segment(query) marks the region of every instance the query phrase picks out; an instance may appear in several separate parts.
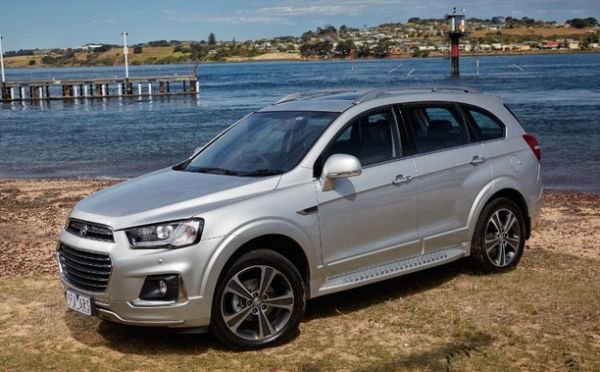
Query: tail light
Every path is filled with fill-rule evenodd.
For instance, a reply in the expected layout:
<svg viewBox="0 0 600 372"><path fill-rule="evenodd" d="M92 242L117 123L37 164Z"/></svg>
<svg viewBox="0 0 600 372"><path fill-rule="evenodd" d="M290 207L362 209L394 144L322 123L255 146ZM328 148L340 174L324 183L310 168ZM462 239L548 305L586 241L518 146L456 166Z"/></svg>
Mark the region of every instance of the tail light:
<svg viewBox="0 0 600 372"><path fill-rule="evenodd" d="M538 141L537 140L533 135L526 134L522 136L531 149L535 156L538 160L539 162L541 159L541 152Z"/></svg>

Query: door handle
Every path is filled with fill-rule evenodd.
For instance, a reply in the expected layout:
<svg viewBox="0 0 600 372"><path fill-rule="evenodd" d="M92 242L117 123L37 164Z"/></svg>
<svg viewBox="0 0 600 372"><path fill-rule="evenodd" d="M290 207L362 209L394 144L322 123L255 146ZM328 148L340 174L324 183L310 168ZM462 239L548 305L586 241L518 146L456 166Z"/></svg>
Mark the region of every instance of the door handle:
<svg viewBox="0 0 600 372"><path fill-rule="evenodd" d="M479 165L485 162L488 159L484 156L480 156L476 155L477 156L474 156L470 162L473 166Z"/></svg>
<svg viewBox="0 0 600 372"><path fill-rule="evenodd" d="M409 176L400 175L396 176L393 182L393 185L399 186L407 184L411 182L412 181L412 177L410 176Z"/></svg>

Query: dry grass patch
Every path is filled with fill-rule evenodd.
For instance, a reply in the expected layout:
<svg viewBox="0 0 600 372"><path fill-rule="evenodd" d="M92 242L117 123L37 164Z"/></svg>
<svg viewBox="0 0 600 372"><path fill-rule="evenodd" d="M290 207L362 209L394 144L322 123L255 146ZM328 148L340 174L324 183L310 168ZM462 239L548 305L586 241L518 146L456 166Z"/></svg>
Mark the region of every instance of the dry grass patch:
<svg viewBox="0 0 600 372"><path fill-rule="evenodd" d="M250 352L232 352L223 348L211 335L180 335L116 325L67 311L63 295L54 268L53 252L56 237L70 208L79 198L116 181L4 181L0 182L0 229L3 253L0 269L0 370L113 370L117 369L152 370L190 369L201 370L362 370L367 371L412 370L600 370L600 267L597 220L600 210L597 196L555 193L547 194L541 225L534 233L519 268L502 275L480 275L463 261L354 290L310 301L299 332L291 342L280 347ZM29 223L45 229L38 233L27 234ZM10 229L17 229L18 234L10 234ZM23 268L14 261L27 263Z"/></svg>

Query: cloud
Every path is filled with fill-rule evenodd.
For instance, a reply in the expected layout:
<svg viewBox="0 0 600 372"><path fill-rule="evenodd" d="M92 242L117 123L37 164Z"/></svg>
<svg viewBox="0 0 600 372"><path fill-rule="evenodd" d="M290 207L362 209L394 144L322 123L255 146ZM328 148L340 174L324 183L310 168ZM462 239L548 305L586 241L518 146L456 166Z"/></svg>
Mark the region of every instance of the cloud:
<svg viewBox="0 0 600 372"><path fill-rule="evenodd" d="M96 19L91 22L94 24L115 24L116 22L116 20L114 19Z"/></svg>
<svg viewBox="0 0 600 372"><path fill-rule="evenodd" d="M294 19L309 16L337 16L341 15L352 16L356 16L362 14L366 11L389 5L398 6L397 1L389 0L331 0L327 5L314 1L295 1L296 4L301 3L300 5L283 5L269 6L252 9L242 9L234 11L229 14L209 14L198 12L187 12L171 10L166 10L162 12L170 21L197 23L203 22L236 24L247 23L276 24L290 25L295 24Z"/></svg>
<svg viewBox="0 0 600 372"><path fill-rule="evenodd" d="M192 23L216 23L239 24L255 24L259 23L264 24L281 24L286 25L291 23L287 18L249 13L245 11L237 11L230 15L218 15L195 12L195 13L184 12L169 10L163 12L167 18L172 21Z"/></svg>

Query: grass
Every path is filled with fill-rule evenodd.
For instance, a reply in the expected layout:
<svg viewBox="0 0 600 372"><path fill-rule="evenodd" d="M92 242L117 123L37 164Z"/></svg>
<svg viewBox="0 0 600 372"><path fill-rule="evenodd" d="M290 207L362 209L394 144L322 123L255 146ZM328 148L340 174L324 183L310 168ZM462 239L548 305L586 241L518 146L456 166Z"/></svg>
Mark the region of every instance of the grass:
<svg viewBox="0 0 600 372"><path fill-rule="evenodd" d="M571 37L589 33L594 33L596 28L585 28L581 29L573 28L532 28L522 27L520 28L506 28L499 30L501 34L520 36L540 36L544 38L557 37ZM475 37L483 37L489 34L496 34L497 31L487 30L477 30L472 32L470 36Z"/></svg>
<svg viewBox="0 0 600 372"><path fill-rule="evenodd" d="M399 370L581 370L600 371L600 204L600 196L571 193L546 193L541 221L536 229L520 264L515 270L501 275L479 275L464 261L310 301L299 331L289 343L275 348L249 352L232 352L224 348L210 335L179 335L112 324L68 311L56 272L54 253L57 237L69 211L75 203L92 192L114 184L118 180L0 180L0 335L0 371L55 370L229 370L282 370L301 371L338 370L376 371Z"/></svg>
<svg viewBox="0 0 600 372"><path fill-rule="evenodd" d="M209 335L177 335L116 325L67 311L61 289L55 276L4 278L0 283L0 345L0 370L46 370L145 369L162 370L175 368L209 370L249 369L268 370L350 370L381 371L397 369L428 370L512 370L523 369L600 370L600 268L597 261L535 249L527 251L521 265L510 273L499 275L477 275L464 261L355 290L310 301L298 334L290 343L276 348L249 352L232 352L225 349Z"/></svg>

